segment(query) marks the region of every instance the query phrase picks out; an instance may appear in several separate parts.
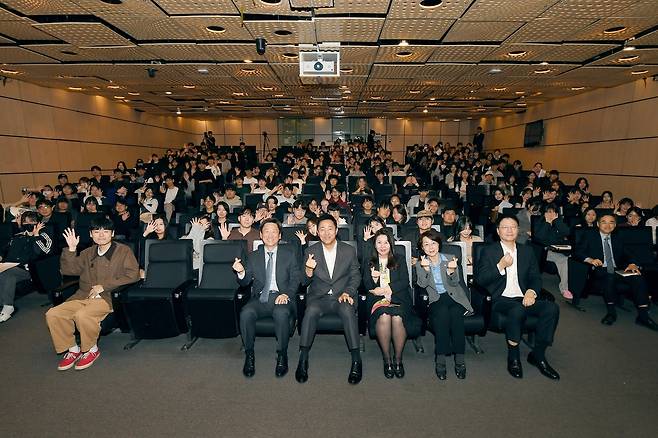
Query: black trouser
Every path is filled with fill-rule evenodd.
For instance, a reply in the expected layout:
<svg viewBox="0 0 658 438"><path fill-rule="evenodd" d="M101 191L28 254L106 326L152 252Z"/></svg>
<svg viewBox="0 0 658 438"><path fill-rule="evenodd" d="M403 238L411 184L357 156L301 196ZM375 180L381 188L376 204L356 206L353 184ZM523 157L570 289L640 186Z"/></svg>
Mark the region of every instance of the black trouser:
<svg viewBox="0 0 658 438"><path fill-rule="evenodd" d="M451 298L447 293L439 294L439 300L430 304L429 309L429 320L435 336L435 355L460 354L464 354L465 350L465 340L464 317L465 309Z"/></svg>
<svg viewBox="0 0 658 438"><path fill-rule="evenodd" d="M350 350L359 349L359 336L357 316L355 312L355 307L346 302L340 303L337 300L337 296L333 295L328 295L308 301L301 327L301 332L300 347L311 347L316 332L318 319L326 314L334 313L338 314L343 323L343 327L348 346Z"/></svg>
<svg viewBox="0 0 658 438"><path fill-rule="evenodd" d="M18 267L14 267L0 273L0 308L3 305L8 305L13 306L15 297L16 285L19 282L31 279L30 273L24 269Z"/></svg>
<svg viewBox="0 0 658 438"><path fill-rule="evenodd" d="M240 324L241 334L245 350L253 350L256 333L256 320L263 317L272 317L274 321L274 328L277 341L277 351L286 352L290 336L290 315L293 311L293 302L289 299L288 304L275 304L275 294L270 294L269 299L267 303L261 303L258 296L251 299L242 309L240 315Z"/></svg>
<svg viewBox="0 0 658 438"><path fill-rule="evenodd" d="M593 281L593 288L601 290L606 304L616 304L618 296L617 287L619 283L624 283L629 287L632 294L635 305L639 307L649 303L646 280L641 276L633 276L623 277L614 273L608 273L606 269L602 267L597 267L592 271Z"/></svg>
<svg viewBox="0 0 658 438"><path fill-rule="evenodd" d="M517 343L520 341L525 320L529 316L536 316L538 319L536 327L535 336L536 343L540 343L546 345L552 344L559 317L559 308L557 304L553 302L542 300L536 300L532 306L526 307L522 304L522 298L514 298L500 297L493 303L492 312L502 314L506 316L505 331L507 340Z"/></svg>

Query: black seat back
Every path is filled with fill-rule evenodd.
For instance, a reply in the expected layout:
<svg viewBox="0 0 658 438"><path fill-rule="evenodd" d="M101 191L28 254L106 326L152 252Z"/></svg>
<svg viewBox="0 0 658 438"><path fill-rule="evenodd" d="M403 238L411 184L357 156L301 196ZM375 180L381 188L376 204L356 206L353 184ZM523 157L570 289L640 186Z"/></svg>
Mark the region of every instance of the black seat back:
<svg viewBox="0 0 658 438"><path fill-rule="evenodd" d="M193 278L193 266L192 262L193 244L192 240L185 239L183 240L166 241L147 240L148 267L144 284L144 288L173 288L192 278Z"/></svg>
<svg viewBox="0 0 658 438"><path fill-rule="evenodd" d="M235 258L239 258L246 264L247 244L247 240L228 240L226 241L211 241L206 243L203 248L203 265L199 274L201 279L199 288L206 289L229 289L233 290L239 287L236 276L232 268Z"/></svg>

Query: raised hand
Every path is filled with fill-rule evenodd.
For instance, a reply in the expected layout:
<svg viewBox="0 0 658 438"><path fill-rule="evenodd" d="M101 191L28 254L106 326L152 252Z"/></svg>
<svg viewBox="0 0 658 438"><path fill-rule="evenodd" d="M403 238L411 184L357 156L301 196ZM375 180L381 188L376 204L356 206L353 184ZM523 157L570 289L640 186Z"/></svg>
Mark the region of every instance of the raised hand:
<svg viewBox="0 0 658 438"><path fill-rule="evenodd" d="M235 258L233 263L232 268L237 274L244 272L244 267L241 262L241 259L237 258Z"/></svg>
<svg viewBox="0 0 658 438"><path fill-rule="evenodd" d="M453 256L452 260L449 261L447 267L448 270L454 272L457 268L457 258Z"/></svg>
<svg viewBox="0 0 658 438"><path fill-rule="evenodd" d="M431 270L430 269L430 261L428 257L423 255L422 257L421 255L420 263L421 267L427 271Z"/></svg>
<svg viewBox="0 0 658 438"><path fill-rule="evenodd" d="M299 230L295 232L295 236L300 240L301 245L305 245L306 243L306 239L307 235L308 234L303 231Z"/></svg>
<svg viewBox="0 0 658 438"><path fill-rule="evenodd" d="M143 235L145 237L155 231L155 221L152 220L146 225Z"/></svg>
<svg viewBox="0 0 658 438"><path fill-rule="evenodd" d="M305 267L308 269L313 270L315 269L317 265L317 261L314 259L314 255L313 254L309 254L307 260L305 264Z"/></svg>
<svg viewBox="0 0 658 438"><path fill-rule="evenodd" d="M32 236L34 237L39 236L40 232L44 227L45 229L45 224L42 222L40 222L36 224L32 232Z"/></svg>
<svg viewBox="0 0 658 438"><path fill-rule="evenodd" d="M223 241L224 240L228 240L230 233L228 223L224 223L219 225L219 230Z"/></svg>
<svg viewBox="0 0 658 438"><path fill-rule="evenodd" d="M67 228L64 232L63 235L70 251L75 252L80 240L78 236L76 236L75 231L75 230L71 228Z"/></svg>
<svg viewBox="0 0 658 438"><path fill-rule="evenodd" d="M502 269L505 269L513 264L513 258L510 253L507 253L500 259L499 264Z"/></svg>
<svg viewBox="0 0 658 438"><path fill-rule="evenodd" d="M373 234L372 229L370 226L366 226L364 229L363 240L366 241L372 238Z"/></svg>

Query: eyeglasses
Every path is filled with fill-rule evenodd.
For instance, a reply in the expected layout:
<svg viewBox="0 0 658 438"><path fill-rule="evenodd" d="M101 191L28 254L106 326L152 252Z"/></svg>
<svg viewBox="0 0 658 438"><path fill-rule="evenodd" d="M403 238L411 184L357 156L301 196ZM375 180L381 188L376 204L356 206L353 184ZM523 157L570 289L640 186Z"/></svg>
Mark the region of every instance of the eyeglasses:
<svg viewBox="0 0 658 438"><path fill-rule="evenodd" d="M518 229L518 226L499 226L498 228L502 230L514 230Z"/></svg>

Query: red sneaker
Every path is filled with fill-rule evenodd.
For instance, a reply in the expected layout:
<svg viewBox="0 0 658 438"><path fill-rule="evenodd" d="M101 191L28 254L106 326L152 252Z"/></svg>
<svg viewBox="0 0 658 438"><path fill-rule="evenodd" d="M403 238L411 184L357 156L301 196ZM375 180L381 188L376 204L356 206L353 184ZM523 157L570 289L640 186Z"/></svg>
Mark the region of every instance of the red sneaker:
<svg viewBox="0 0 658 438"><path fill-rule="evenodd" d="M75 365L76 361L78 361L82 355L81 351L76 353L69 351L67 351L64 355L62 359L58 364L58 370L63 371L67 370L71 368Z"/></svg>
<svg viewBox="0 0 658 438"><path fill-rule="evenodd" d="M91 366L100 355L100 351L96 350L95 352L88 352L84 353L79 361L75 365L75 370L83 370Z"/></svg>

